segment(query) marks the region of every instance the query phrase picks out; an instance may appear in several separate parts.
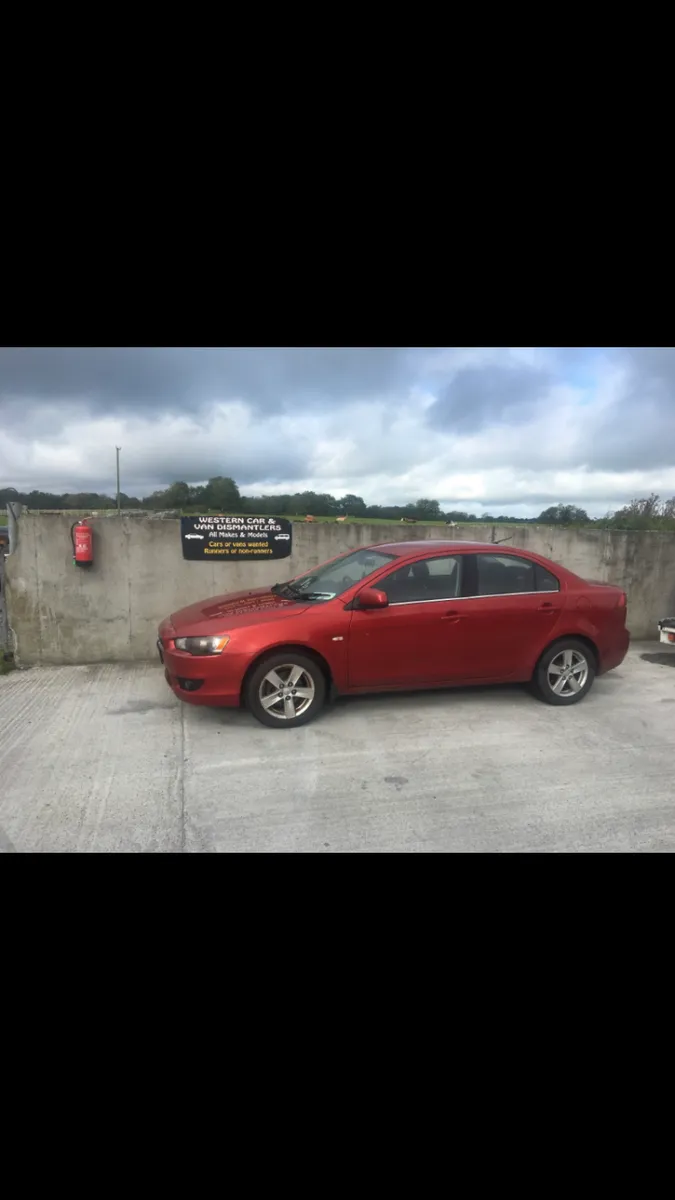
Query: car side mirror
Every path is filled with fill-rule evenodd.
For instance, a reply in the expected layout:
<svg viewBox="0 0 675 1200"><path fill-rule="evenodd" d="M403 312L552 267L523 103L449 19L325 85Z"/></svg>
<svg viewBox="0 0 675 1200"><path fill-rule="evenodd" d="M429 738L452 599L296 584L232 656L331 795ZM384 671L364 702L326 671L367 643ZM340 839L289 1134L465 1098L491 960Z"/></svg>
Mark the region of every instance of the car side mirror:
<svg viewBox="0 0 675 1200"><path fill-rule="evenodd" d="M376 588L369 587L362 590L358 595L358 605L359 609L380 609L388 606L388 598L386 593Z"/></svg>

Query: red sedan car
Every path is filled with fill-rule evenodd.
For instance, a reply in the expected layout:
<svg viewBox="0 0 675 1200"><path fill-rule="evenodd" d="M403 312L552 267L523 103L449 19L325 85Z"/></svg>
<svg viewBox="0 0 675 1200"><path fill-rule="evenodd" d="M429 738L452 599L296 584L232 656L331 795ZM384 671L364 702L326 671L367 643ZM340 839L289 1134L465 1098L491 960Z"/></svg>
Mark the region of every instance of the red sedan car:
<svg viewBox="0 0 675 1200"><path fill-rule="evenodd" d="M629 647L625 593L616 587L583 579L539 555L484 543L418 540L380 544L352 551L306 573L271 587L223 595L184 608L160 624L158 647L168 683L180 700L211 706L247 706L258 720L271 727L288 728L306 723L319 713L330 687L342 694L486 683L530 682L542 700L554 705L572 705L588 694L595 676L620 665Z"/></svg>

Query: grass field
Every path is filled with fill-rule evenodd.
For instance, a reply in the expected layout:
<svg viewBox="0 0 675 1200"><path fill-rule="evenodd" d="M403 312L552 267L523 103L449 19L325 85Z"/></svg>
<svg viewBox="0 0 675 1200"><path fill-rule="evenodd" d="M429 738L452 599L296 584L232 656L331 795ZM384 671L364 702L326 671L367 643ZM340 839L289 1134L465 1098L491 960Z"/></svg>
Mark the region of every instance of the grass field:
<svg viewBox="0 0 675 1200"><path fill-rule="evenodd" d="M391 525L400 525L401 521L396 519L348 517L342 524ZM270 512L263 513L223 513L217 515L232 516L278 516L296 523L305 523L305 515L285 514ZM216 510L182 510L183 515L216 515ZM336 523L336 516L314 516L314 523ZM416 525L424 525L437 526L446 524L443 520L416 520ZM490 526L492 522L482 522L458 522L457 525L476 527ZM501 525L507 522L500 522Z"/></svg>
<svg viewBox="0 0 675 1200"><path fill-rule="evenodd" d="M675 534L675 525L664 519L664 523L642 527L629 525L613 524L607 519L599 518L567 525L549 524L548 528L575 529L606 529L612 532L664 532ZM305 523L305 514L281 514L271 510L255 513L224 513L220 510L197 508L180 510L182 515L267 516L279 516L297 523ZM114 509L82 510L31 509L26 511L35 514L67 515L74 521L94 514L98 517L107 517L114 519L118 511ZM501 521L491 520L457 522L457 527L483 530L493 526L517 528L523 525L537 525L538 521ZM364 524L401 527L400 519L348 517L344 524ZM122 509L122 516L156 515L156 510ZM438 526L446 523L442 520L418 520L414 522L419 526ZM314 516L314 522L336 523L336 516ZM164 510L177 514L179 509Z"/></svg>
<svg viewBox="0 0 675 1200"><path fill-rule="evenodd" d="M266 516L278 516L296 523L305 523L305 514L281 514L270 510L258 513L234 513L198 508L180 510L182 515L190 516L205 515L241 516L245 517ZM85 510L27 510L32 513L69 515L73 521L89 516L94 512L99 516L105 516L111 519L117 517L117 509ZM398 526L402 523L397 519L348 517L342 524L357 524ZM480 522L458 522L457 526L483 528L492 525L490 521ZM444 520L417 520L416 525L444 526ZM315 516L313 522L336 523L336 516ZM133 514L141 515L140 510L128 510L122 509L121 516ZM145 510L148 516L152 515L153 510ZM498 524L507 524L505 521ZM179 510L166 510L174 512Z"/></svg>

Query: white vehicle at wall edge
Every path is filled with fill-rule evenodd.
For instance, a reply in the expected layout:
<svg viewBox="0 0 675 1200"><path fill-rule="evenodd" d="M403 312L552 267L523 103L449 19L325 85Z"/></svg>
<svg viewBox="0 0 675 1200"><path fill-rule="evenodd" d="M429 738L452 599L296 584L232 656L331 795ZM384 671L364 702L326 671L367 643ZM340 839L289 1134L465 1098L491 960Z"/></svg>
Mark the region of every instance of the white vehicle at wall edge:
<svg viewBox="0 0 675 1200"><path fill-rule="evenodd" d="M661 643L669 644L675 646L675 616L669 618L665 618L660 621L658 626L659 630L659 639Z"/></svg>

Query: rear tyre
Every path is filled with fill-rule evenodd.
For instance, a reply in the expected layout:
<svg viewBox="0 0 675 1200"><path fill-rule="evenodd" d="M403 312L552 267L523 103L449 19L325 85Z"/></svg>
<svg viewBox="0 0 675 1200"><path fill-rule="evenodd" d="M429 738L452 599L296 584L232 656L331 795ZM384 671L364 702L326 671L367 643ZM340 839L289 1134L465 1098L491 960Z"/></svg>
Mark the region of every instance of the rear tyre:
<svg viewBox="0 0 675 1200"><path fill-rule="evenodd" d="M559 641L545 651L536 668L533 680L533 688L537 696L546 703L559 706L567 706L577 703L585 697L592 686L596 672L596 665L593 653L583 642L573 638L566 638Z"/></svg>
<svg viewBox="0 0 675 1200"><path fill-rule="evenodd" d="M252 672L245 686L245 701L252 714L264 725L275 728L286 729L307 723L316 717L324 705L326 690L326 681L320 665L310 656L292 650L278 652L265 658Z"/></svg>

